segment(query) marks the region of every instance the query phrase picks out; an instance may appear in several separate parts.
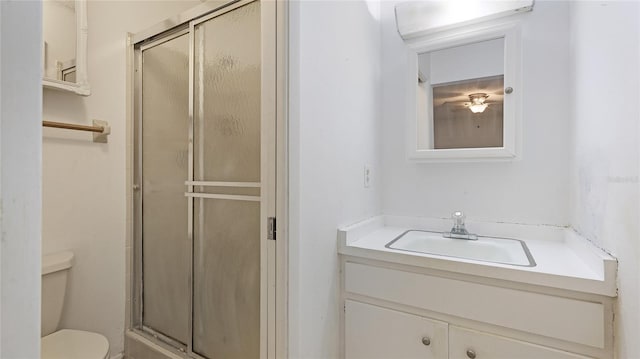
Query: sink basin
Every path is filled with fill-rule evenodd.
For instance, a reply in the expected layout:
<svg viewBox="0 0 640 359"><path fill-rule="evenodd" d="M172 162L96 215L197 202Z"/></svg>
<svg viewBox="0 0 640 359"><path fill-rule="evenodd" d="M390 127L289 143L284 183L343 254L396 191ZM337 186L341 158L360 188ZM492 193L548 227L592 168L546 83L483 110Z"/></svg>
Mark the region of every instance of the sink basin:
<svg viewBox="0 0 640 359"><path fill-rule="evenodd" d="M417 230L409 230L388 243L385 247L393 249L444 256L520 266L534 267L536 264L527 247L524 241L507 238L499 238L478 236L478 240L469 240L443 237L442 232L436 232Z"/></svg>

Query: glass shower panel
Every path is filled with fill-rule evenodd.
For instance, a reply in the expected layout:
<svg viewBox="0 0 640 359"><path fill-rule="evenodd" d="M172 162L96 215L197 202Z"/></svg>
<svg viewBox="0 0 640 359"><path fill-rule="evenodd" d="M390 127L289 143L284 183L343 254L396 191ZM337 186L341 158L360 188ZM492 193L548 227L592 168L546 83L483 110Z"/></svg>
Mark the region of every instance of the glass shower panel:
<svg viewBox="0 0 640 359"><path fill-rule="evenodd" d="M142 75L143 79L142 100L142 215L143 326L174 339L184 344L188 343L189 327L189 271L191 248L188 236L188 201L184 194L188 171L189 107L189 35L184 35L142 51Z"/></svg>
<svg viewBox="0 0 640 359"><path fill-rule="evenodd" d="M242 359L259 358L260 352L260 202L196 198L194 204L194 225L196 237L194 252L194 290L193 351L208 358L235 358Z"/></svg>
<svg viewBox="0 0 640 359"><path fill-rule="evenodd" d="M196 94L195 99L194 180L260 182L260 150L261 78L260 13L260 3L256 1L221 15L199 25L195 29L195 80Z"/></svg>
<svg viewBox="0 0 640 359"><path fill-rule="evenodd" d="M194 198L193 299L193 351L207 358L259 358L260 351L260 187L246 188L237 182L252 182L253 187L260 182L261 82L260 3L256 1L220 15L195 26L194 107L194 179L198 181L234 182L225 187L196 186L194 190L204 196L219 198ZM240 200L237 195L253 197L248 200Z"/></svg>

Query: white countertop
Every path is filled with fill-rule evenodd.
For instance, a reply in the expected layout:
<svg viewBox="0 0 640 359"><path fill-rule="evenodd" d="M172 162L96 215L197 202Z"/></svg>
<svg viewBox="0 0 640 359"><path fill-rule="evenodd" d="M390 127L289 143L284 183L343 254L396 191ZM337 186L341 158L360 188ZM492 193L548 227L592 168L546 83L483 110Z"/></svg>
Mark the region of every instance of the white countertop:
<svg viewBox="0 0 640 359"><path fill-rule="evenodd" d="M404 251L385 247L385 245L408 230L449 231L452 220L410 217L388 216L379 216L339 229L338 233L339 247L339 254L459 273L511 281L613 297L617 296L616 280L617 260L601 250L569 228L531 225L478 222L466 221L469 231L479 235L520 239L524 241L536 263L536 267L527 267Z"/></svg>

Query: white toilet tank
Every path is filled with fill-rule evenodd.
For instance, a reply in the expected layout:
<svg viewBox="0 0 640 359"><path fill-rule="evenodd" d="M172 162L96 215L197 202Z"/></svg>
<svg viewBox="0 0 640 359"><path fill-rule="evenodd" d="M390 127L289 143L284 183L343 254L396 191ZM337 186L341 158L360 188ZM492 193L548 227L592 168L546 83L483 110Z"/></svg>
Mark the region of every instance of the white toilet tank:
<svg viewBox="0 0 640 359"><path fill-rule="evenodd" d="M42 279L41 334L43 337L56 331L58 327L63 309L66 290L67 278L70 269L72 265L74 254L68 251L50 254L43 256L42 265Z"/></svg>

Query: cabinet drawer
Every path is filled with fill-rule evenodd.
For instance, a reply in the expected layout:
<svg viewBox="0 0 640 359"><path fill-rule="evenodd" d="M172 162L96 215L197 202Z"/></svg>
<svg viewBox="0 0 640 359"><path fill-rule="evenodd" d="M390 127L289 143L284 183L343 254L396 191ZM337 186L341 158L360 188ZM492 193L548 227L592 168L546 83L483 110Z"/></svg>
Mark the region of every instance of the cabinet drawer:
<svg viewBox="0 0 640 359"><path fill-rule="evenodd" d="M467 359L471 358L480 359L512 359L516 358L521 359L569 359L588 358L580 355L554 349L503 337L480 332L458 327L451 325L449 328L449 357L452 359Z"/></svg>
<svg viewBox="0 0 640 359"><path fill-rule="evenodd" d="M480 284L348 262L345 265L345 292L358 294L468 319L599 348L604 348L605 313L603 304L524 291Z"/></svg>
<svg viewBox="0 0 640 359"><path fill-rule="evenodd" d="M358 302L347 300L345 304L345 359L352 359L398 359L402 358L407 359L428 359L432 358L443 359L448 358L448 345L447 336L448 324L418 316ZM423 338L429 340L423 342Z"/></svg>

